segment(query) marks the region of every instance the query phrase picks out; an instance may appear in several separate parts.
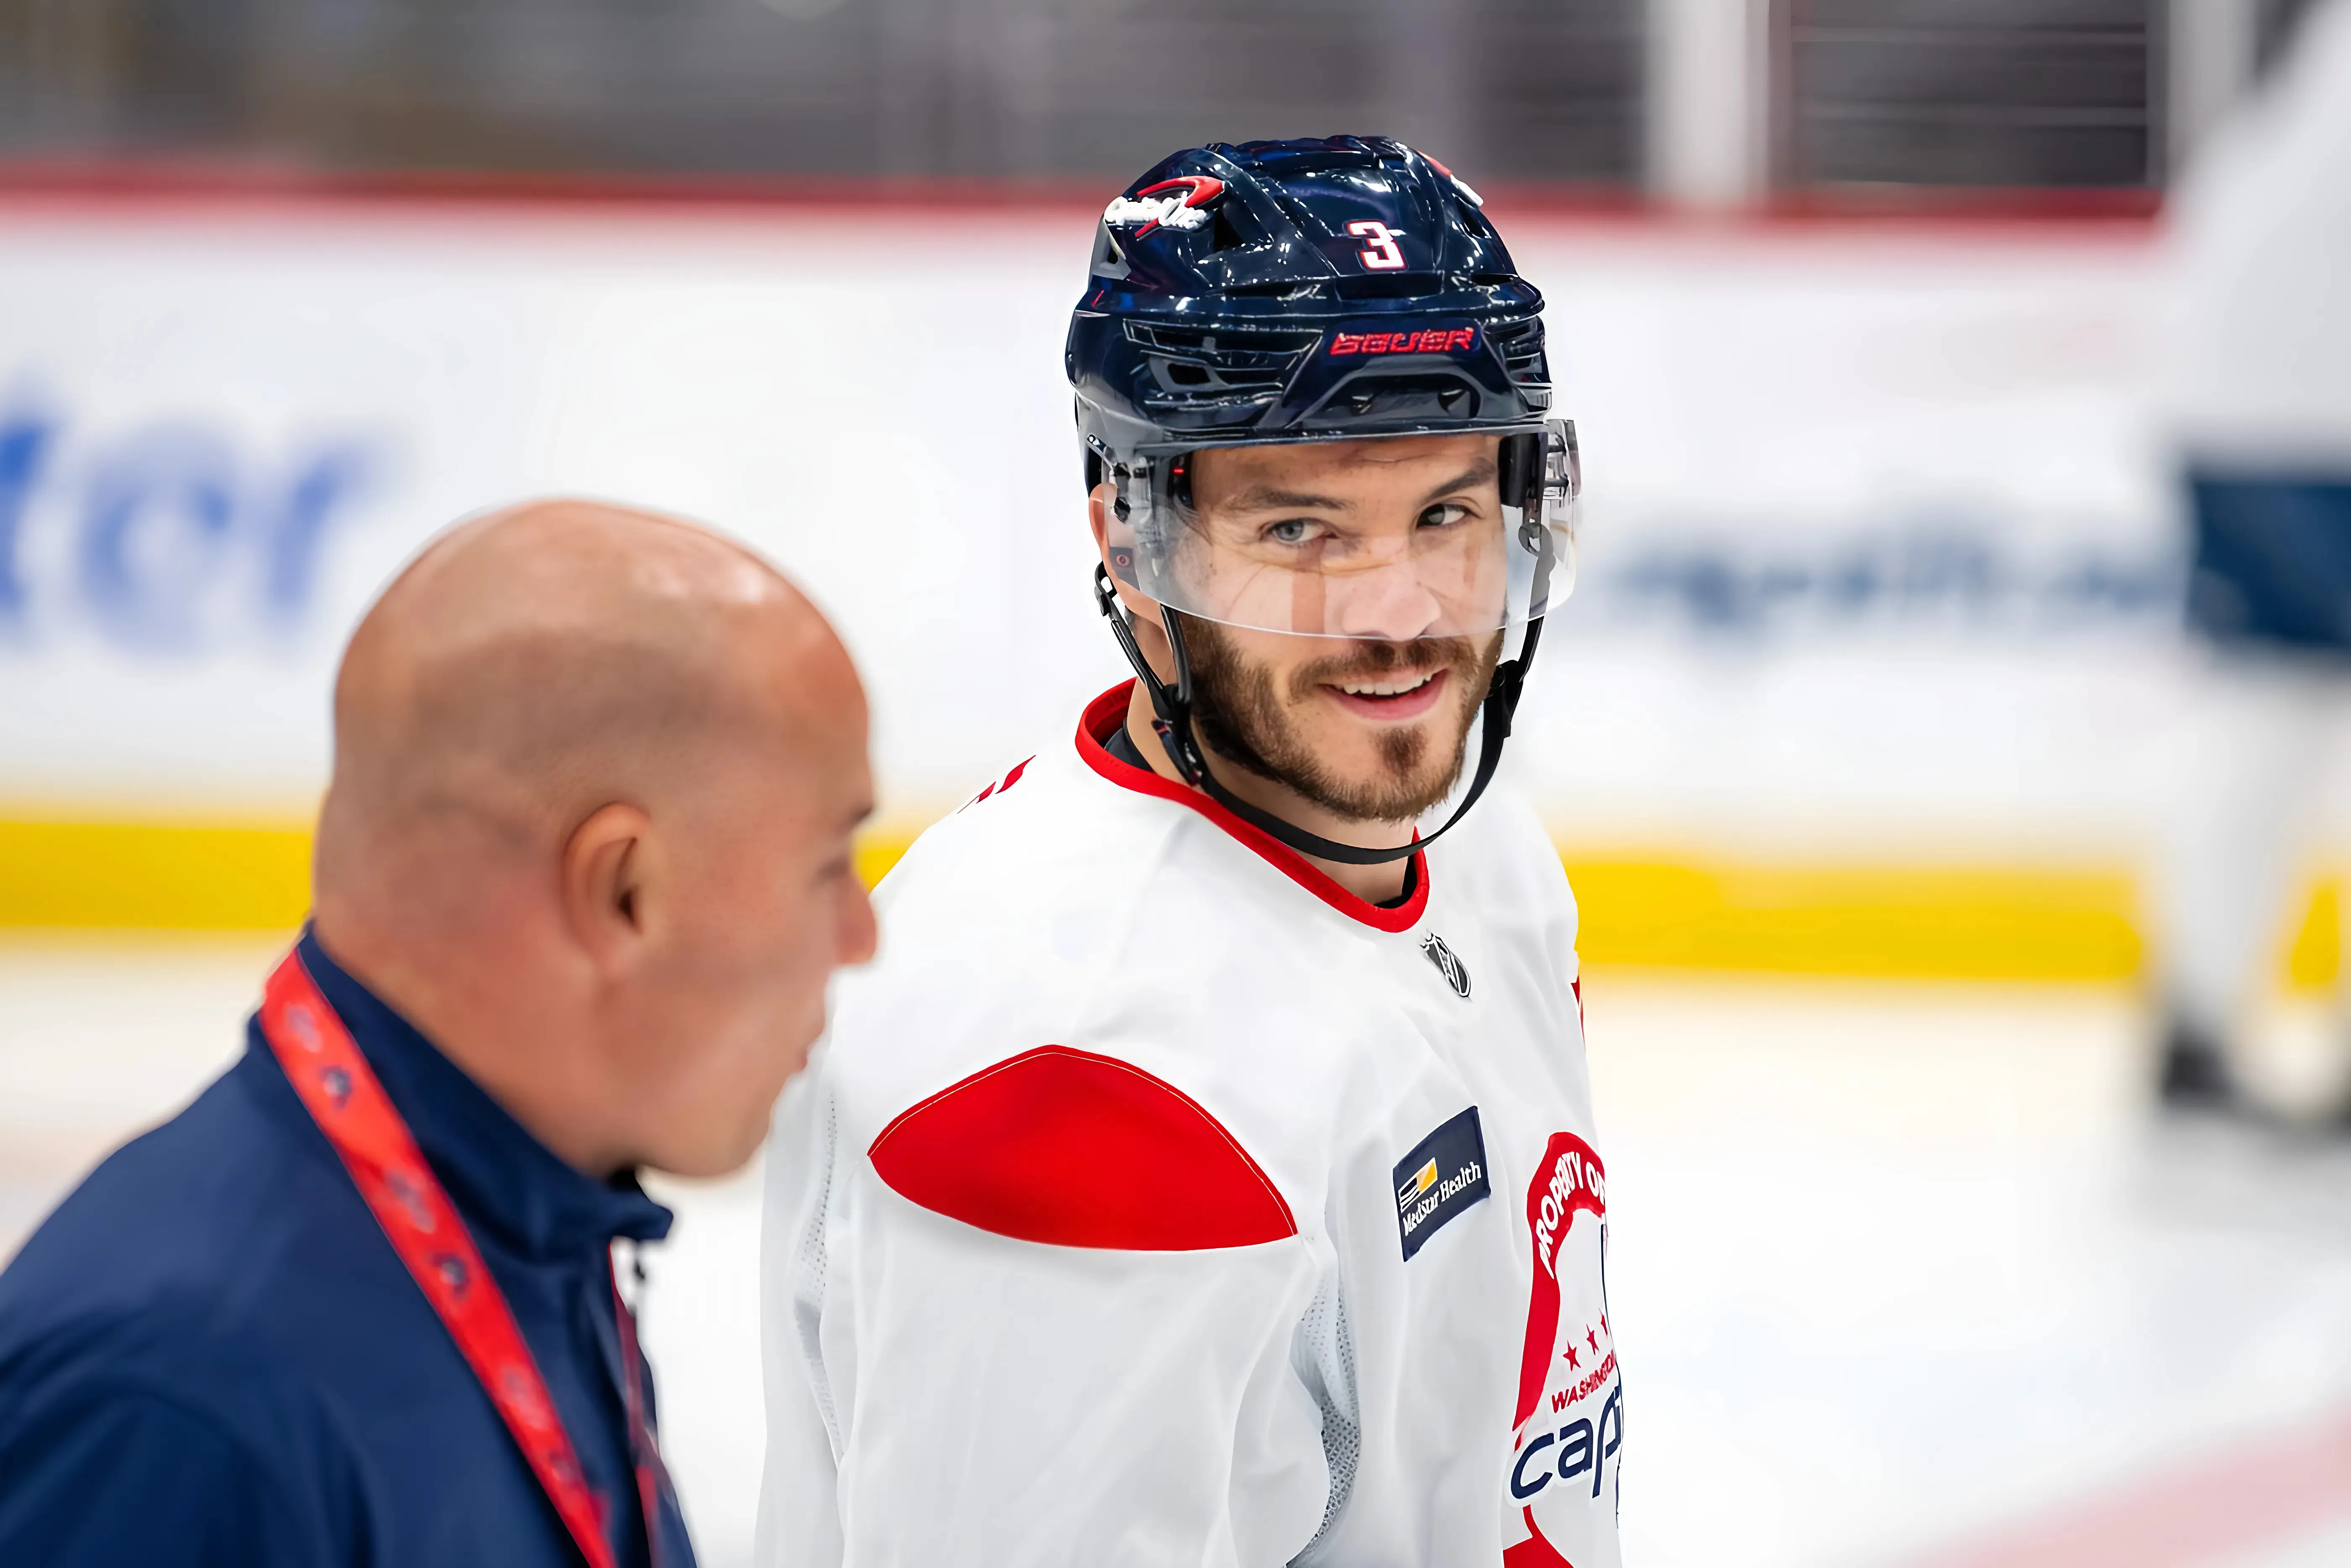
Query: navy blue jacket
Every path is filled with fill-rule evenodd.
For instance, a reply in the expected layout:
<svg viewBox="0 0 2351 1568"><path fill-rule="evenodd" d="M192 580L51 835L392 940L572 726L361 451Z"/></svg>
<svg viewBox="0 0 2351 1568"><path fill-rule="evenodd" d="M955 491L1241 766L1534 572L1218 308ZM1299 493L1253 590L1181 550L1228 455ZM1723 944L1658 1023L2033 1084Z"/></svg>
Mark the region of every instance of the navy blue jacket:
<svg viewBox="0 0 2351 1568"><path fill-rule="evenodd" d="M110 1156L50 1216L0 1278L0 1564L187 1564L569 1567L581 1557L488 1398L281 1071L255 1023L245 1056L182 1114ZM538 1142L429 1042L340 968L305 934L299 950L465 1219L534 1355L606 1517L619 1564L645 1568L645 1545L629 1448L607 1259L612 1238L661 1239L672 1217L629 1181L608 1186L572 1168ZM661 1506L663 1568L691 1568L692 1554L673 1494Z"/></svg>

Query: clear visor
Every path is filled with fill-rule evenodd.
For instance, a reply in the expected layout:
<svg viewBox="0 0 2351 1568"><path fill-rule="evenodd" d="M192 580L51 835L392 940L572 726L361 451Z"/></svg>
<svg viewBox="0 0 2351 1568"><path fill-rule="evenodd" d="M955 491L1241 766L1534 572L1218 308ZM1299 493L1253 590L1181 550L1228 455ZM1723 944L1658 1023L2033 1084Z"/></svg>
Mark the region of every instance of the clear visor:
<svg viewBox="0 0 2351 1568"><path fill-rule="evenodd" d="M1390 641L1490 634L1541 616L1573 589L1580 470L1573 424L1555 421L1475 442L1455 438L1418 452L1384 451L1376 461L1352 462L1331 442L1273 444L1144 454L1107 470L1106 542L1113 575L1147 597L1203 619L1275 632Z"/></svg>

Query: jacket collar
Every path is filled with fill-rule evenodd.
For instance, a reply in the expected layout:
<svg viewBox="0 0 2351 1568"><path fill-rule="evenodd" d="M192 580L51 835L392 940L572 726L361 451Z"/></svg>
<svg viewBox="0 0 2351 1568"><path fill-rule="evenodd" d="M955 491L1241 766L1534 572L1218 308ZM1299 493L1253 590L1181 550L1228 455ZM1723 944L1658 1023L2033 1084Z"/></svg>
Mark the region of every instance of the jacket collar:
<svg viewBox="0 0 2351 1568"><path fill-rule="evenodd" d="M655 1241L667 1234L674 1215L644 1194L632 1171L606 1183L576 1169L544 1146L414 1027L335 962L307 928L297 947L300 961L360 1049L462 1216L481 1240L495 1238L502 1249L535 1260L566 1260L620 1237ZM249 1030L255 1050L268 1056L256 1020Z"/></svg>

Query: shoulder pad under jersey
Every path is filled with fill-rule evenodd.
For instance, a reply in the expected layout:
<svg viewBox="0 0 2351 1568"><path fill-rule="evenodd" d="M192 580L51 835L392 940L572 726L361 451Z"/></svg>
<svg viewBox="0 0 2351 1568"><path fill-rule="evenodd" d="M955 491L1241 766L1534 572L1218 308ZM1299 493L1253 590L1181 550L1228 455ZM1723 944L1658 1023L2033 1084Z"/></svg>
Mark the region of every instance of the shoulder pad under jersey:
<svg viewBox="0 0 2351 1568"><path fill-rule="evenodd" d="M1298 1234L1292 1211L1262 1169L1217 1118L1176 1087L1127 1062L1068 1047L1044 1046L992 1064L914 1106L889 1123L867 1150L875 1171L893 1190L923 1208L1001 1236L1057 1245L1135 1251L1187 1251L1253 1245Z"/></svg>

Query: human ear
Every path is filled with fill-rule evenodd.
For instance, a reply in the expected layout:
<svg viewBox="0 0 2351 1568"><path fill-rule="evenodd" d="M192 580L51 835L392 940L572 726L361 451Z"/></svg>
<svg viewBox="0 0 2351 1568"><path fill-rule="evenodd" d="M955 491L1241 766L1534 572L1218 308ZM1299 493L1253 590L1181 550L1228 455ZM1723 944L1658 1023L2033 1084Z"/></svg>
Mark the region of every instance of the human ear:
<svg viewBox="0 0 2351 1568"><path fill-rule="evenodd" d="M1106 480L1089 493L1090 524L1102 566L1108 571L1114 592L1127 611L1138 636L1146 639L1156 637L1163 647L1165 639L1159 632L1160 603L1141 592L1133 583L1121 576L1112 559L1108 536L1108 507L1116 496L1115 487Z"/></svg>
<svg viewBox="0 0 2351 1568"><path fill-rule="evenodd" d="M654 911L653 907L657 856L652 845L652 821L646 813L633 805L616 802L598 809L575 829L564 846L561 867L561 891L567 926L599 973L613 979L632 967L646 945Z"/></svg>
<svg viewBox="0 0 2351 1568"><path fill-rule="evenodd" d="M1088 505L1090 524L1094 540L1106 566L1108 565L1107 523L1107 509L1115 493L1114 486L1105 480L1089 492Z"/></svg>

